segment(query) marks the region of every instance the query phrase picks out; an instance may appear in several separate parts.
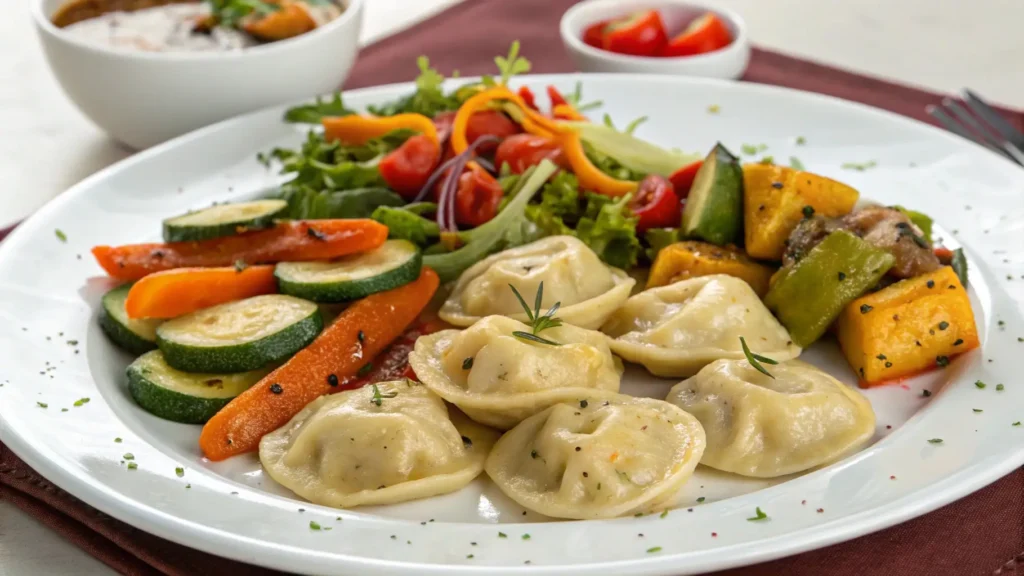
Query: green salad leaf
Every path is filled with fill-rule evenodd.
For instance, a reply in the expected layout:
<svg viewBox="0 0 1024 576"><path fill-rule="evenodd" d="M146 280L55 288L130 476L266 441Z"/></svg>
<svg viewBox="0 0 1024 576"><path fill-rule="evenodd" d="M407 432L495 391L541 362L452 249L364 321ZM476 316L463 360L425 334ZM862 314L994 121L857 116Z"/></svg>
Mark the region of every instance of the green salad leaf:
<svg viewBox="0 0 1024 576"><path fill-rule="evenodd" d="M260 0L207 0L211 10L211 14L217 21L217 25L229 27L238 27L239 22L245 17L254 13L265 16L281 9L277 4Z"/></svg>
<svg viewBox="0 0 1024 576"><path fill-rule="evenodd" d="M430 66L429 59L425 56L420 56L417 60L417 66L420 72L415 81L416 91L393 102L378 106L368 106L368 112L380 116L391 116L403 113L417 113L432 118L441 112L457 110L461 102L455 94L446 94L443 89L445 78L440 72Z"/></svg>
<svg viewBox="0 0 1024 576"><path fill-rule="evenodd" d="M683 240L683 234L679 228L652 228L645 231L644 238L648 246L646 250L646 255L649 261L653 263L660 251L670 245Z"/></svg>
<svg viewBox="0 0 1024 576"><path fill-rule="evenodd" d="M389 230L389 238L398 239L404 239L422 247L437 241L440 235L439 227L436 222L424 218L406 207L399 208L388 206L380 206L375 209L370 217L374 220L387 226Z"/></svg>
<svg viewBox="0 0 1024 576"><path fill-rule="evenodd" d="M649 142L640 139L629 133L622 132L603 124L583 122L566 123L578 132L582 141L593 153L612 159L627 170L639 175L654 174L668 177L678 169L702 158L696 155L667 150Z"/></svg>
<svg viewBox="0 0 1024 576"><path fill-rule="evenodd" d="M370 218L378 207L401 206L405 201L397 194L386 188L362 188L333 191L319 191L303 186L296 186L283 189L280 197L288 202L286 217L296 219Z"/></svg>
<svg viewBox="0 0 1024 576"><path fill-rule="evenodd" d="M353 110L346 108L342 99L341 92L336 92L331 99L324 100L318 97L314 103L299 106L288 109L285 113L284 120L290 123L302 123L319 124L324 117L333 117L344 116L355 114Z"/></svg>
<svg viewBox="0 0 1024 576"><path fill-rule="evenodd" d="M628 205L632 195L628 194L617 199L593 193L586 193L587 205L583 216L576 225L576 236L598 254L601 259L612 266L627 269L635 265L642 247L636 233L638 218L634 217Z"/></svg>

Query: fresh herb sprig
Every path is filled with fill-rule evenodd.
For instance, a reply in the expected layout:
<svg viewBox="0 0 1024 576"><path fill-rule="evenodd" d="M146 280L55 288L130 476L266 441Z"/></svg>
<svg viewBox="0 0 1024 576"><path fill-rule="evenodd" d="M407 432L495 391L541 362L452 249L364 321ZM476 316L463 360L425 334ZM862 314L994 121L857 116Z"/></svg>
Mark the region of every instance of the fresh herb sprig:
<svg viewBox="0 0 1024 576"><path fill-rule="evenodd" d="M544 330L562 326L562 320L554 315L560 306L560 302L556 302L545 314L541 315L541 310L543 295L543 281L538 286L533 311L528 305L517 289L511 283L509 286L525 311L531 325L531 332L513 331L513 336L521 339L554 346L560 345L560 343L538 336Z"/></svg>
<svg viewBox="0 0 1024 576"><path fill-rule="evenodd" d="M212 14L220 26L237 27L240 21L248 15L255 13L261 16L265 16L281 9L277 4L260 0L208 0Z"/></svg>
<svg viewBox="0 0 1024 576"><path fill-rule="evenodd" d="M294 107L287 110L284 117L285 121L291 123L299 123L320 124L323 117L334 117L350 115L356 113L344 105L340 91L334 93L332 97L324 99L318 96L314 103Z"/></svg>
<svg viewBox="0 0 1024 576"><path fill-rule="evenodd" d="M370 402L374 404L379 407L382 406L383 400L386 399L394 398L397 396L397 392L382 393L379 388L376 384L372 384L371 386L373 394Z"/></svg>
<svg viewBox="0 0 1024 576"><path fill-rule="evenodd" d="M507 86L510 79L513 75L528 73L531 69L531 65L530 61L519 56L520 42L516 40L511 44L509 53L507 57L499 56L494 60L501 74L501 85Z"/></svg>
<svg viewBox="0 0 1024 576"><path fill-rule="evenodd" d="M754 368L763 374L775 380L775 377L762 366L762 363L773 365L777 365L778 362L770 358L758 354L752 353L744 339L741 335L740 340L742 349L747 360Z"/></svg>

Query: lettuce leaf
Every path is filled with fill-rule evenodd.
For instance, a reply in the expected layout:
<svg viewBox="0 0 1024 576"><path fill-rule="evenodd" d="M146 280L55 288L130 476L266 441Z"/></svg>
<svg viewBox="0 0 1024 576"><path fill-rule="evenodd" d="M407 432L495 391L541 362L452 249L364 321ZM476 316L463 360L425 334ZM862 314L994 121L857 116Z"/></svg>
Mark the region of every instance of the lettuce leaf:
<svg viewBox="0 0 1024 576"><path fill-rule="evenodd" d="M606 263L615 267L626 269L636 265L642 246L636 234L638 218L634 217L628 205L632 195L628 194L617 199L593 193L586 193L587 205L583 216L576 225L576 236L590 247Z"/></svg>
<svg viewBox="0 0 1024 576"><path fill-rule="evenodd" d="M702 158L697 155L688 154L667 150L629 134L601 124L585 122L570 122L566 124L578 132L582 140L599 158L608 157L626 169L638 174L655 174L668 177L678 169Z"/></svg>
<svg viewBox="0 0 1024 576"><path fill-rule="evenodd" d="M644 235L644 239L648 245L646 251L646 255L649 261L653 263L659 251L672 244L680 241L684 238L679 228L651 228L646 231Z"/></svg>
<svg viewBox="0 0 1024 576"><path fill-rule="evenodd" d="M282 190L280 197L288 202L286 217L297 219L369 218L378 206L401 206L405 202L400 196L386 188L363 188L335 191L320 191L304 186L291 186Z"/></svg>
<svg viewBox="0 0 1024 576"><path fill-rule="evenodd" d="M345 106L342 99L341 92L336 92L330 100L323 100L318 96L314 103L291 108L286 111L284 117L285 121L291 123L301 123L320 124L322 118L327 117L347 116L356 113Z"/></svg>

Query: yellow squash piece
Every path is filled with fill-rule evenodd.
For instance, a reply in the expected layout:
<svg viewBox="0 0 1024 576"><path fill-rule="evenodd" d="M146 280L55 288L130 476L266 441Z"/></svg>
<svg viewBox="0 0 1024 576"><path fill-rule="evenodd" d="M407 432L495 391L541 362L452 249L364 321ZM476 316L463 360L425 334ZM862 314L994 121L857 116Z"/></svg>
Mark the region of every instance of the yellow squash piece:
<svg viewBox="0 0 1024 576"><path fill-rule="evenodd" d="M684 241L672 244L659 251L650 271L647 288L668 285L678 281L701 276L723 274L739 278L747 282L762 299L768 290L770 278L774 269L754 261L735 248L719 246L699 241Z"/></svg>
<svg viewBox="0 0 1024 576"><path fill-rule="evenodd" d="M855 300L844 309L838 320L838 339L850 365L859 376L861 387L871 387L887 381L912 375L945 364L955 355L971 350L980 344L969 297L952 268L944 267L934 272L905 280Z"/></svg>
<svg viewBox="0 0 1024 576"><path fill-rule="evenodd" d="M829 217L835 217L847 214L852 210L860 195L856 190L846 185L822 176L786 167L766 164L749 164L743 166L744 180L744 219L746 252L753 258L769 260L781 260L785 249L785 242L793 230L805 215L811 213Z"/></svg>

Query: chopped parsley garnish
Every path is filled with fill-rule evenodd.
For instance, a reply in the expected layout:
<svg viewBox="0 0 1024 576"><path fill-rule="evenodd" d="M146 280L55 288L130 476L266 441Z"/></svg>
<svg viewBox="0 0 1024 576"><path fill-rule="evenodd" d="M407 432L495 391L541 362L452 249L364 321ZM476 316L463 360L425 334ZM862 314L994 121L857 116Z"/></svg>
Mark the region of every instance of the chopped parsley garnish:
<svg viewBox="0 0 1024 576"><path fill-rule="evenodd" d="M696 500L697 503L702 503L705 501L705 497L701 496L702 497L698 497Z"/></svg>
<svg viewBox="0 0 1024 576"><path fill-rule="evenodd" d="M73 403L73 406L77 407L81 407L82 406L90 401L90 398L86 397L85 397L78 400Z"/></svg>
<svg viewBox="0 0 1024 576"><path fill-rule="evenodd" d="M747 521L758 521L768 519L768 515L763 512L758 506L755 512L756 515L753 517L747 518Z"/></svg>
<svg viewBox="0 0 1024 576"><path fill-rule="evenodd" d="M357 377L364 377L369 374L369 373L373 368L373 362L369 362L362 367L356 372Z"/></svg>
<svg viewBox="0 0 1024 576"><path fill-rule="evenodd" d="M40 402L36 402L37 406L44 409L48 408L48 404L46 403Z"/></svg>
<svg viewBox="0 0 1024 576"><path fill-rule="evenodd" d="M865 314L869 312L873 309L873 307L867 304L862 304L860 307L860 313Z"/></svg>
<svg viewBox="0 0 1024 576"><path fill-rule="evenodd" d="M933 438L928 440L929 443L934 444L940 444L944 441L940 438Z"/></svg>
<svg viewBox="0 0 1024 576"><path fill-rule="evenodd" d="M707 111L708 113L713 114L717 114L719 113L721 109L719 105L715 104L708 106Z"/></svg>
<svg viewBox="0 0 1024 576"><path fill-rule="evenodd" d="M67 241L67 237L65 233L60 229L55 229L55 234L58 239L62 242L66 243Z"/></svg>
<svg viewBox="0 0 1024 576"><path fill-rule="evenodd" d="M322 528L320 524L316 522L311 520L309 523L309 529L317 531L322 530Z"/></svg>
<svg viewBox="0 0 1024 576"><path fill-rule="evenodd" d="M129 462L127 465L127 469L130 470L135 470L138 468L138 464L134 462Z"/></svg>
<svg viewBox="0 0 1024 576"><path fill-rule="evenodd" d="M669 510L667 509L660 514L659 518L666 518L669 514Z"/></svg>
<svg viewBox="0 0 1024 576"><path fill-rule="evenodd" d="M468 370L472 368L474 360L473 357L468 357L463 360L462 365L462 369L464 370Z"/></svg>
<svg viewBox="0 0 1024 576"><path fill-rule="evenodd" d="M1022 425L1020 420L1012 424L1012 426L1016 427L1020 427Z"/></svg>
<svg viewBox="0 0 1024 576"><path fill-rule="evenodd" d="M974 408L971 410L975 413L981 413L984 411L981 409Z"/></svg>
<svg viewBox="0 0 1024 576"><path fill-rule="evenodd" d="M523 540L530 540L531 538L530 534L528 533L526 533L521 536L522 541Z"/></svg>
<svg viewBox="0 0 1024 576"><path fill-rule="evenodd" d="M997 392L998 391L1002 391L1005 389L1004 384L1000 383L1001 384L997 384L995 388Z"/></svg>
<svg viewBox="0 0 1024 576"><path fill-rule="evenodd" d="M978 379L975 383L976 388L981 389L982 389L986 388L987 384L979 380Z"/></svg>
<svg viewBox="0 0 1024 576"><path fill-rule="evenodd" d="M742 349L747 360L753 368L765 375L773 379L776 378L764 368L761 363L772 365L778 364L778 362L770 358L756 354L751 352L744 338L741 335L740 340Z"/></svg>
<svg viewBox="0 0 1024 576"><path fill-rule="evenodd" d="M134 460L135 456L131 453L126 453L121 457L125 460Z"/></svg>
<svg viewBox="0 0 1024 576"><path fill-rule="evenodd" d="M740 148L741 152L744 154L753 156L757 154L761 150L758 146L750 144L742 144Z"/></svg>
<svg viewBox="0 0 1024 576"><path fill-rule="evenodd" d="M473 559L474 557L474 555L473 554L469 554L465 557L468 559Z"/></svg>
<svg viewBox="0 0 1024 576"><path fill-rule="evenodd" d="M183 468L182 467L178 467L175 469L175 473L178 478L183 477L185 472Z"/></svg>
<svg viewBox="0 0 1024 576"><path fill-rule="evenodd" d="M936 366L943 368L949 365L949 359L946 355L941 355L936 357Z"/></svg>
<svg viewBox="0 0 1024 576"><path fill-rule="evenodd" d="M117 436L114 440L115 443L121 443L123 442L122 438L118 437Z"/></svg>
<svg viewBox="0 0 1024 576"><path fill-rule="evenodd" d="M805 218L810 218L814 215L815 211L813 207L814 206L806 205L802 208L802 213Z"/></svg>
<svg viewBox="0 0 1024 576"><path fill-rule="evenodd" d="M506 534L502 532L498 532L498 538L507 539L507 534Z"/></svg>
<svg viewBox="0 0 1024 576"><path fill-rule="evenodd" d="M383 399L388 399L397 397L397 392L383 393L380 390L377 384L371 384L373 394L370 402L374 404L379 407L382 406Z"/></svg>
<svg viewBox="0 0 1024 576"><path fill-rule="evenodd" d="M793 169L798 170L804 170L805 168L804 164L795 156L790 156L790 165Z"/></svg>
<svg viewBox="0 0 1024 576"><path fill-rule="evenodd" d="M865 162L859 163L853 162L849 162L841 164L841 168L844 169L860 171L862 172L874 167L877 166L877 162L873 160Z"/></svg>
<svg viewBox="0 0 1024 576"><path fill-rule="evenodd" d="M647 553L656 553L661 551L663 547L657 546L647 549Z"/></svg>
<svg viewBox="0 0 1024 576"><path fill-rule="evenodd" d="M802 145L806 144L806 138L802 136L798 136L795 141L796 145Z"/></svg>
<svg viewBox="0 0 1024 576"><path fill-rule="evenodd" d="M515 331L511 335L521 339L554 346L561 344L539 336L541 331L551 328L556 328L562 326L562 320L554 315L560 306L560 302L556 302L545 314L541 315L541 309L543 297L543 282L541 282L535 295L534 310L530 309L523 297L513 285L509 285L525 312L531 325L531 332Z"/></svg>

